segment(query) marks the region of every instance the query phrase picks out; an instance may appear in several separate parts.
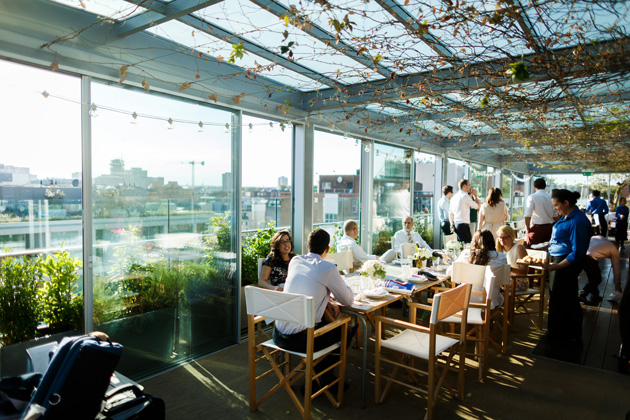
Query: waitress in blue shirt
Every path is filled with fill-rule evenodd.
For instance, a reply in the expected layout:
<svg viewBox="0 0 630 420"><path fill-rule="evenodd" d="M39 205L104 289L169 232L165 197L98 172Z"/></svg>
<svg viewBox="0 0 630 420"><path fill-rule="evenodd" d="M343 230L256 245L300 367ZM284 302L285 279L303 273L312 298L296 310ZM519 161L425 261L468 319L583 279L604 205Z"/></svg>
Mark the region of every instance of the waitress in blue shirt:
<svg viewBox="0 0 630 420"><path fill-rule="evenodd" d="M581 341L582 333L582 311L578 298L578 277L582 269L582 263L588 249L591 233L591 223L581 210L575 205L581 194L562 189L552 191L552 202L555 209L562 216L553 227L549 250L552 261L549 266L550 276L550 292L548 322L548 337L555 339Z"/></svg>

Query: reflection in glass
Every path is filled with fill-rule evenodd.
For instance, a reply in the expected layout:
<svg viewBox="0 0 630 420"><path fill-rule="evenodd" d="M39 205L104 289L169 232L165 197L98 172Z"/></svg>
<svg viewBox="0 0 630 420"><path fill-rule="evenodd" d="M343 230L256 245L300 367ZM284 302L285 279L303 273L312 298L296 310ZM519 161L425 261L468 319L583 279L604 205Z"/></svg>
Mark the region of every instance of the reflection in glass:
<svg viewBox="0 0 630 420"><path fill-rule="evenodd" d="M94 251L94 328L108 333L113 340L122 343L126 350L117 369L136 378L152 374L176 362L220 348L231 341L234 319L236 246L232 241L232 213L231 134L224 132L225 123L233 124L231 113L188 102L97 83L92 83L92 100L99 108L99 117L92 118ZM203 121L203 131L199 130L198 121ZM139 116L135 119L130 116L132 111Z"/></svg>
<svg viewBox="0 0 630 420"><path fill-rule="evenodd" d="M414 230L418 231L426 242L430 245L433 241L433 217L437 217L433 209L433 204L436 193L434 190L435 166L435 157L429 154L416 152L414 154L415 176L413 208L414 226ZM438 198L441 197L441 192L438 192Z"/></svg>

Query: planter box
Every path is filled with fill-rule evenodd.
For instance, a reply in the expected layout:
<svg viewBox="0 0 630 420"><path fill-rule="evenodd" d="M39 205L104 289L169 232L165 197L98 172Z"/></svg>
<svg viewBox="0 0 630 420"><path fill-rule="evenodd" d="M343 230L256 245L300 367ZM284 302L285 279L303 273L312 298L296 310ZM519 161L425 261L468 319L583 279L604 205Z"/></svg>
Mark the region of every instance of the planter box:
<svg viewBox="0 0 630 420"><path fill-rule="evenodd" d="M175 359L176 354L176 336L177 320L175 308L166 308L111 321L95 326L96 330L102 331L109 335L111 340L123 345L123 354L117 368L121 373L134 379L138 379L163 369Z"/></svg>

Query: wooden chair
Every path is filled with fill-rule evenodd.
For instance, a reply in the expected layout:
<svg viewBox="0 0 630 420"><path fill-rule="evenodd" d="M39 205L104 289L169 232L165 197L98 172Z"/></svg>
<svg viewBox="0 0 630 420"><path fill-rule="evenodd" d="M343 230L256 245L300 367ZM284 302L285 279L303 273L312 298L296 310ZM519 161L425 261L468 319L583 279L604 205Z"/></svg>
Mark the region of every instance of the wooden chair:
<svg viewBox="0 0 630 420"><path fill-rule="evenodd" d="M542 264L538 265L535 264L529 265L530 271L527 275L513 275L511 279L511 287L514 291L510 309L510 327L513 331L513 321L516 314L528 315L533 324L539 329L543 328L545 300L545 290L549 275L548 268L548 263L549 257L546 251L527 249L528 256L546 261ZM531 287L524 291L515 291L515 283L517 278L528 278ZM516 311L522 309L521 313Z"/></svg>
<svg viewBox="0 0 630 420"><path fill-rule="evenodd" d="M337 409L343 402L344 391L347 327L350 317L343 316L319 329L315 329L315 312L313 298L309 296L269 290L246 285L245 291L248 319L248 350L250 411L254 412L265 401L279 389L284 388L304 419L310 419L312 400L323 393ZM271 340L259 343L256 339L256 326L268 316L273 319L303 325L307 330L306 353L284 350L278 346ZM314 351L314 339L336 328L341 328L341 341L319 351ZM339 366L338 379L322 387L318 391L313 393L313 382L323 374ZM257 382L272 372L276 374L279 381L261 397L257 397ZM339 351L339 360L322 372L315 373L314 367L335 349ZM305 389L303 403L297 396L291 386L303 376L305 380ZM257 364L265 361L270 364L270 369L257 375ZM290 355L298 356L301 362L291 370ZM338 383L336 396L331 395L330 388ZM278 357L282 353L284 358Z"/></svg>
<svg viewBox="0 0 630 420"><path fill-rule="evenodd" d="M330 253L326 255L326 260L335 263L339 272L350 273L355 269L353 264L354 260L353 253L350 249L346 251L343 251L334 253Z"/></svg>
<svg viewBox="0 0 630 420"><path fill-rule="evenodd" d="M509 328L510 318L510 311L512 298L512 283L510 275L511 267L508 263L504 265L490 267L496 278L494 287L495 293L503 293L504 299L503 303L492 308L490 313L491 323L491 329L495 335L490 334L489 339L490 343L496 347L504 354L507 352L507 336Z"/></svg>
<svg viewBox="0 0 630 420"><path fill-rule="evenodd" d="M472 355L479 361L479 381L485 380L489 365L488 361L489 355L489 331L491 315L491 298L490 293L493 289L496 277L489 266L471 264L463 262L455 262L453 265L453 272L451 283L455 285L459 284L468 283L472 286L471 296L467 318L467 324L461 323L463 318L455 317L450 317L443 320L444 323L449 323L454 324L451 330L451 336L454 332L454 325L461 324L467 332L467 340L471 340L475 342L475 349Z"/></svg>
<svg viewBox="0 0 630 420"><path fill-rule="evenodd" d="M464 396L466 330L461 330L459 338L451 338L437 333L437 324L447 317L461 317L461 323L466 324L471 287L468 283L458 287L435 295L433 299L429 328L416 325L416 309L425 305L410 303L411 310L410 323L381 316L376 316L376 335L375 395L377 403L383 403L393 382L404 385L427 395L427 411L425 419L431 420L436 399L442 386L446 387L455 396L462 400ZM410 378L416 383L415 373L427 377L427 388L420 387L395 379L401 367L406 370ZM458 353L458 383L456 392L445 379L449 370L454 370L452 357ZM382 391L381 376L381 362L393 365L393 370L390 376L385 378L387 383ZM381 339L385 325L390 325L404 330L392 338ZM415 367L415 358L426 360L429 368L425 371ZM383 352L383 348L393 352L395 360L387 358ZM405 364L405 355L411 356Z"/></svg>

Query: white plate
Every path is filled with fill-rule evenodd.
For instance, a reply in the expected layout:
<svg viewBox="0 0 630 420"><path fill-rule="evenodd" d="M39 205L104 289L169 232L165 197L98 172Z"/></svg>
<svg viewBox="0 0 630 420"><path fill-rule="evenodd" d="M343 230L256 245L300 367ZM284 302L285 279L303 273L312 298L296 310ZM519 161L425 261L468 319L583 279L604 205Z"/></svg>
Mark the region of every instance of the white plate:
<svg viewBox="0 0 630 420"><path fill-rule="evenodd" d="M411 276L406 279L408 282L417 284L419 283L423 283L429 280L428 279L426 276Z"/></svg>
<svg viewBox="0 0 630 420"><path fill-rule="evenodd" d="M388 292L384 289L380 288L376 289L374 289L365 291L364 294L367 297L371 299L381 299L387 296Z"/></svg>

